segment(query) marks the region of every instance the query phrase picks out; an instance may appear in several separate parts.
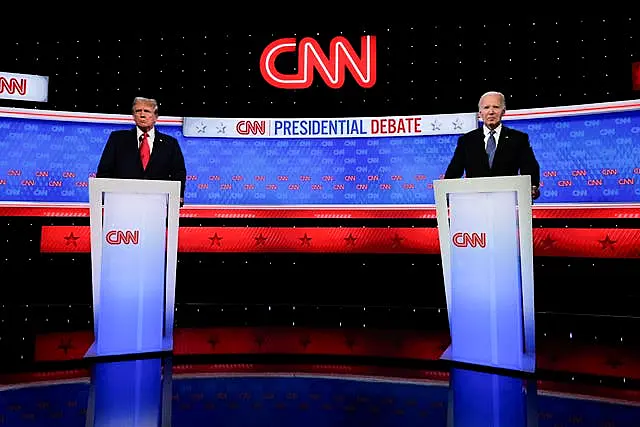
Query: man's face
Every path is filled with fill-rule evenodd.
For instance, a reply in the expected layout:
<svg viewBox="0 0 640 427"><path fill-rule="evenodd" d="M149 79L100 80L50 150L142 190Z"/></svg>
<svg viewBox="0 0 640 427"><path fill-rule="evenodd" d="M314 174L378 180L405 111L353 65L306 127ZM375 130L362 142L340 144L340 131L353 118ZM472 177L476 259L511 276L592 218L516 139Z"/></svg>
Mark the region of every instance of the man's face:
<svg viewBox="0 0 640 427"><path fill-rule="evenodd" d="M148 130L152 128L157 120L157 116L154 112L154 108L151 104L143 103L135 103L133 111L133 117L136 124L141 130Z"/></svg>
<svg viewBox="0 0 640 427"><path fill-rule="evenodd" d="M505 108L501 104L501 97L497 95L488 95L481 100L479 113L482 120L488 128L494 128L498 126L505 112Z"/></svg>

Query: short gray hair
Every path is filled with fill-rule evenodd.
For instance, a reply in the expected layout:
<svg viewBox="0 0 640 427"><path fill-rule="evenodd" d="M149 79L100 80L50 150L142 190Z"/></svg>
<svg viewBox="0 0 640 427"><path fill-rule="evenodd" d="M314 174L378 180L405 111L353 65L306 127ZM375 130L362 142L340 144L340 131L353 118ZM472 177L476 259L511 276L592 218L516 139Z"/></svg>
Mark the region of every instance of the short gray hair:
<svg viewBox="0 0 640 427"><path fill-rule="evenodd" d="M133 101L132 108L133 111L134 109L136 104L139 103L149 104L152 105L154 110L154 114L158 115L158 104L156 100L151 98L139 97L135 97Z"/></svg>
<svg viewBox="0 0 640 427"><path fill-rule="evenodd" d="M495 91L488 91L481 96L478 102L478 107L480 110L480 105L483 99L488 96L495 95L499 96L501 100L501 103L502 107L506 109L506 104L505 97L501 92Z"/></svg>

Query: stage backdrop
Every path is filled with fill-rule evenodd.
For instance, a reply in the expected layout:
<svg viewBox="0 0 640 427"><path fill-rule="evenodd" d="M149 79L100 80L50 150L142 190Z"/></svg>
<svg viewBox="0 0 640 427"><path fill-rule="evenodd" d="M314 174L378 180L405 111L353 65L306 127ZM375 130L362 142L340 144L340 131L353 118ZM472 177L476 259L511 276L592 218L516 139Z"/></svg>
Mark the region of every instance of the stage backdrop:
<svg viewBox="0 0 640 427"><path fill-rule="evenodd" d="M475 112L445 115L393 117L317 119L193 118L165 117L158 121L159 130L178 138L184 152L188 173L185 201L187 205L218 205L242 207L307 205L313 208L348 206L373 207L401 207L434 205L432 182L443 174L452 155L459 135L479 126ZM528 132L542 171L542 195L536 204L632 203L640 200L640 100L614 103L509 111L505 119L507 125ZM130 116L60 112L1 108L0 113L0 202L4 207L17 201L23 204L88 203L87 179L94 174L104 145L111 130L130 128L133 124Z"/></svg>

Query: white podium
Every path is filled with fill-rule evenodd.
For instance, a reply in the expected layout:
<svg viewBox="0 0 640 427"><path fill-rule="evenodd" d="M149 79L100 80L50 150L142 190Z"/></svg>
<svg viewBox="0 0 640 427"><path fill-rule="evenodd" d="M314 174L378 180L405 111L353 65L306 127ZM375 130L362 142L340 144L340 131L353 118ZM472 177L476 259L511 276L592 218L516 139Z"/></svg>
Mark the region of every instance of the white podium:
<svg viewBox="0 0 640 427"><path fill-rule="evenodd" d="M179 217L180 182L172 181L90 178L89 183L93 303L95 341L84 357L120 356L173 351L173 334Z"/></svg>
<svg viewBox="0 0 640 427"><path fill-rule="evenodd" d="M530 176L469 178L434 181L438 228L451 339L451 345L441 357L452 361L525 372L535 372L535 325L531 191Z"/></svg>

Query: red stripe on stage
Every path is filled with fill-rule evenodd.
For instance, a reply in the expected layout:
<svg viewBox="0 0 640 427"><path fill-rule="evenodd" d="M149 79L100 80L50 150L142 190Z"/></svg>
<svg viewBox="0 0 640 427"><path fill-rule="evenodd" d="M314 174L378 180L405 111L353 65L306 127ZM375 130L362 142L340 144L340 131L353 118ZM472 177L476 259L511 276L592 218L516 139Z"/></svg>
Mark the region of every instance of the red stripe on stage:
<svg viewBox="0 0 640 427"><path fill-rule="evenodd" d="M437 360L451 341L447 331L415 331L342 328L328 329L297 327L216 327L210 328L176 328L174 336L174 352L175 356L196 355L267 354L361 356L415 360ZM638 350L632 347L607 346L603 343L590 343L572 342L542 338L538 344L538 368L546 370L630 378L640 378L640 359ZM80 360L93 342L93 331L71 331L36 335L34 358L35 362L74 360ZM616 366L610 363L612 356L617 362Z"/></svg>
<svg viewBox="0 0 640 427"><path fill-rule="evenodd" d="M286 252L311 253L440 254L437 228L385 227L192 227L181 227L179 233L178 251L182 253L271 253ZM602 258L640 258L640 229L602 229L534 228L534 256ZM90 253L90 226L42 226L41 253Z"/></svg>
<svg viewBox="0 0 640 427"><path fill-rule="evenodd" d="M191 207L181 208L180 218L224 219L229 218L254 218L259 219L280 218L337 219L341 218L364 219L384 218L389 219L415 219L436 218L436 212L435 207L431 206L408 208L404 207L392 208L388 207L380 208L363 207L341 208L320 207L316 208L298 208L284 206L280 207L251 208ZM576 219L583 218L606 219L625 219L640 218L640 204L631 206L627 205L585 206L576 205L556 206L533 206L532 213L534 219ZM70 217L89 218L89 208L83 205L75 207L67 206L51 206L34 204L29 206L19 205L15 206L5 205L0 205L0 216L10 217L14 216L29 217Z"/></svg>

